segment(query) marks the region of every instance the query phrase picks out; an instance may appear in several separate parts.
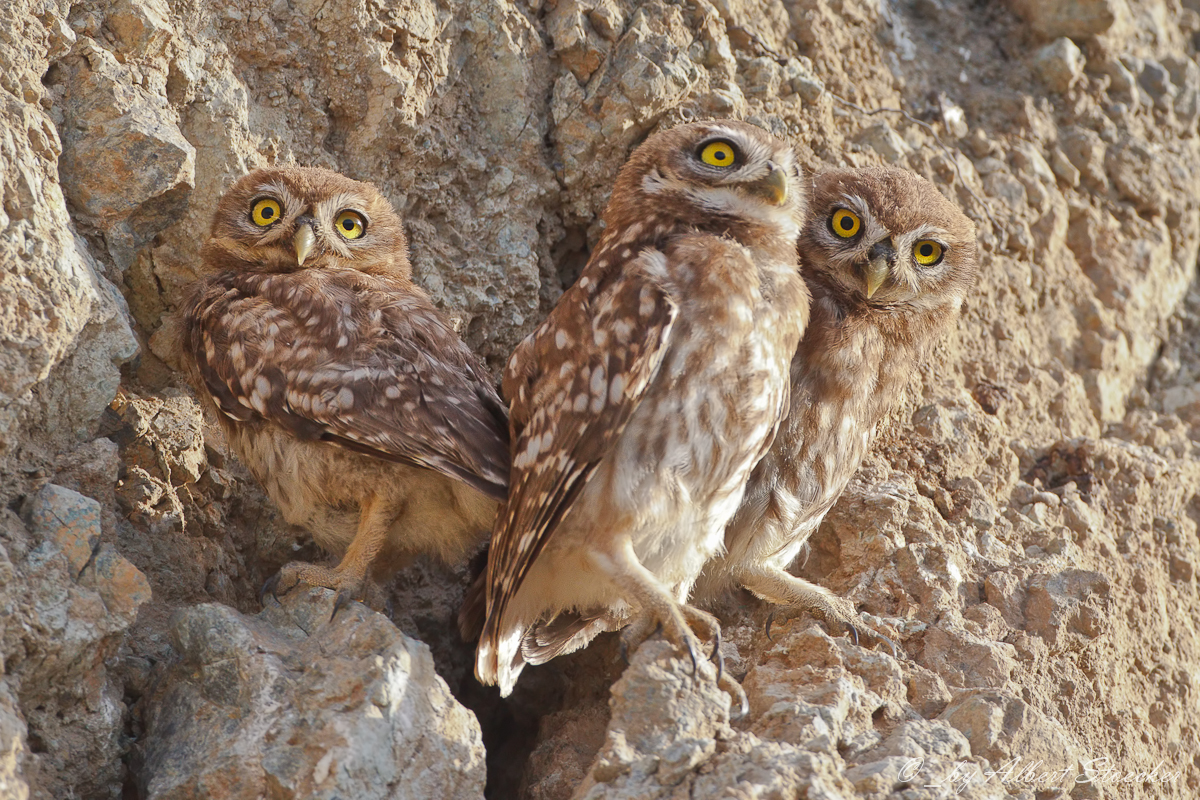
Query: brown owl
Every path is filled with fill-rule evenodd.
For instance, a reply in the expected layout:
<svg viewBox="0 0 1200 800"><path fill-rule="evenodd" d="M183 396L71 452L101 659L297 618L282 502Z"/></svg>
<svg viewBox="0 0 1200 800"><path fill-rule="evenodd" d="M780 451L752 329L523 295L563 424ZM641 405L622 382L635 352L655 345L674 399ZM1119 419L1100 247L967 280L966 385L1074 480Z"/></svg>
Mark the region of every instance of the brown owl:
<svg viewBox="0 0 1200 800"><path fill-rule="evenodd" d="M234 452L249 468L289 522L306 527L320 546L343 557L336 569L291 562L264 589L289 589L300 581L340 591L340 601L363 594L369 569L379 579L423 551L449 561L463 557L486 536L508 483L507 414L484 369L413 280L401 221L377 188L320 168L259 169L237 181L218 203L209 239L202 250L204 276L196 283L182 311L185 366L201 400L216 416Z"/></svg>
<svg viewBox="0 0 1200 800"><path fill-rule="evenodd" d="M896 167L829 171L814 177L809 215L799 242L802 271L813 298L810 323L791 363L791 408L767 456L755 467L740 506L726 530L724 555L710 562L696 588L701 601L729 587L740 586L774 604L815 610L858 631L858 617L850 601L786 572L857 469L882 418L896 406L920 359L952 322L977 273L975 225L927 180Z"/></svg>
<svg viewBox="0 0 1200 800"><path fill-rule="evenodd" d="M521 344L508 362L502 390L510 400L513 476L506 504L498 515L486 575L486 619L477 653L476 676L508 695L525 663L538 663L582 646L601 629L636 619L625 640L636 645L658 624L666 637L695 661L703 640L720 634L715 618L683 603L704 563L721 548L724 526L737 507L751 468L764 453L787 404L787 366L807 317L808 297L796 266L795 242L805 209L802 182L790 146L755 126L733 121L688 124L653 135L635 151L617 178L604 218L607 227L583 272L542 325ZM727 690L741 701L744 697L736 683L722 675Z"/></svg>

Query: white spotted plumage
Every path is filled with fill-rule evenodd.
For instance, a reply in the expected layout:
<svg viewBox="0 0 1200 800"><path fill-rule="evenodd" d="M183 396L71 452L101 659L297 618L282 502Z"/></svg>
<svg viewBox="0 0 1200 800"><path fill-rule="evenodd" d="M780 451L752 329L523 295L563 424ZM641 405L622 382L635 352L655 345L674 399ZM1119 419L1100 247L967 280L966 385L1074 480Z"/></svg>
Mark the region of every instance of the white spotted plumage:
<svg viewBox="0 0 1200 800"><path fill-rule="evenodd" d="M481 541L508 480L506 414L486 372L427 297L412 282L401 221L375 188L321 169L285 168L254 172L235 183L218 204L210 237L202 252L205 270L181 312L184 324L183 360L201 401L216 416L234 452L243 460L290 522L308 527L319 545L346 557L336 570L294 563L283 571L295 579L358 593L369 568L382 575L421 551L458 560ZM353 215L361 222L360 234L347 239L334 224L339 214ZM254 208L265 199L276 203L270 220L256 221Z"/></svg>
<svg viewBox="0 0 1200 800"><path fill-rule="evenodd" d="M770 451L754 469L741 505L725 532L726 553L709 563L697 586L697 596L704 601L738 585L771 602L816 610L832 621L858 627L858 619L850 602L786 572L857 469L871 443L878 423L898 402L918 360L954 318L961 301L974 282L977 268L973 224L926 180L896 168L867 168L859 170L831 170L813 180L813 202L800 239L801 270L813 295L811 322L791 362L791 407ZM921 266L915 259L917 242L933 239L945 252L938 262ZM834 229L834 216L846 210L856 216L853 234L841 235Z"/></svg>
<svg viewBox="0 0 1200 800"><path fill-rule="evenodd" d="M587 621L602 617L609 626L658 618L670 640L695 652L697 630L706 638L715 632L715 620L683 603L703 564L720 550L725 523L737 508L750 468L765 450L787 398L787 365L807 315L807 295L797 273L793 237L805 204L799 172L788 145L743 122L689 124L651 137L621 171L605 214L606 230L582 275L542 325L515 350L505 374L504 391L510 400L514 469L508 501L497 520L486 576L486 613L476 661L476 675L508 694L522 668L583 645L597 631ZM698 147L725 137L741 156L727 171L701 163ZM729 195L743 197L744 205L728 203Z"/></svg>

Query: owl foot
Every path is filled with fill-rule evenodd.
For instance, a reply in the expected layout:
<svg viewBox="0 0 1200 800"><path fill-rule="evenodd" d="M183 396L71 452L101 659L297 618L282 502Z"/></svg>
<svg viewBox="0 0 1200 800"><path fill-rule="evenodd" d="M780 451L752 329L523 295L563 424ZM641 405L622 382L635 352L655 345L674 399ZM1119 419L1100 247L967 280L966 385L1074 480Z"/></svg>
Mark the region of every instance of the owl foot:
<svg viewBox="0 0 1200 800"><path fill-rule="evenodd" d="M724 671L724 660L720 648L721 636L719 623L712 615L685 604L674 604L670 609L662 609L662 618L653 613L644 614L626 629L621 636L621 651L623 658L630 650L635 649L652 636L659 633L678 650L686 651L692 663L691 676L696 677L701 658L712 660L717 670L716 680L717 686L731 697L731 717L738 720L748 712L748 701L742 687ZM704 655L704 641L714 642L711 655Z"/></svg>
<svg viewBox="0 0 1200 800"><path fill-rule="evenodd" d="M849 632L856 646L860 646L865 642L869 647L881 644L887 645L893 657L899 659L902 653L894 641L865 620L862 614L852 611L846 615L843 609L827 609L820 606L792 606L786 607L772 608L768 613L764 628L767 639L773 642L771 634L772 627L776 619L790 620L801 613L811 612L821 617L831 629L841 626Z"/></svg>
<svg viewBox="0 0 1200 800"><path fill-rule="evenodd" d="M306 583L315 587L325 587L338 593L331 619L340 610L356 600L365 600L369 583L364 576L341 568L329 568L301 562L292 562L285 565L274 575L265 582L259 594L260 604L268 593L277 600L281 594L286 594L301 583Z"/></svg>
<svg viewBox="0 0 1200 800"><path fill-rule="evenodd" d="M822 617L830 626L841 625L849 629L857 646L860 636L869 641L888 644L894 657L899 657L899 651L894 642L865 621L848 599L837 595L825 588L802 579L771 565L762 564L740 570L737 576L741 585L758 597L780 607L769 611L765 627L767 638L771 640L771 626L778 616L789 617L801 610L811 611Z"/></svg>

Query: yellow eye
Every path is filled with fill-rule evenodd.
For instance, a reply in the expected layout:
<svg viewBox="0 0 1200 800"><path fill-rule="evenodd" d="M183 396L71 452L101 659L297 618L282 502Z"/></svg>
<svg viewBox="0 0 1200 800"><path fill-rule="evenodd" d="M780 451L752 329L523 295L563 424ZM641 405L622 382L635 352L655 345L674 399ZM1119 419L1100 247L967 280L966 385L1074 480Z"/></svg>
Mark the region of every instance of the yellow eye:
<svg viewBox="0 0 1200 800"><path fill-rule="evenodd" d="M921 240L916 243L913 248L913 252L914 258L919 265L926 266L931 266L938 263L943 258L943 247L935 241L929 240Z"/></svg>
<svg viewBox="0 0 1200 800"><path fill-rule="evenodd" d="M352 240L360 238L365 232L366 226L366 222L362 215L357 212L350 210L344 210L338 214L335 220L335 227L340 235L345 239Z"/></svg>
<svg viewBox="0 0 1200 800"><path fill-rule="evenodd" d="M735 162L735 150L729 143L722 141L716 141L705 146L701 152L700 157L705 164L720 167L731 167Z"/></svg>
<svg viewBox="0 0 1200 800"><path fill-rule="evenodd" d="M842 238L852 238L858 234L861 228L861 222L858 216L852 212L846 209L839 209L834 213L830 223L831 228L836 235Z"/></svg>
<svg viewBox="0 0 1200 800"><path fill-rule="evenodd" d="M281 217L281 207L278 201L272 198L263 198L258 200L253 204L251 216L253 223L261 227L266 227L276 222Z"/></svg>

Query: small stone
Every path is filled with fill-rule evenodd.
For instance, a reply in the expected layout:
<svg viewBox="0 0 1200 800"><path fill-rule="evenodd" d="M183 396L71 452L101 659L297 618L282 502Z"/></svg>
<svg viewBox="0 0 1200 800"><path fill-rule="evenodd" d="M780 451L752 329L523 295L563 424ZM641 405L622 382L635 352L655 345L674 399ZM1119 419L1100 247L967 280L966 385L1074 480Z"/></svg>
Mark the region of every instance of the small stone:
<svg viewBox="0 0 1200 800"><path fill-rule="evenodd" d="M93 545L99 542L101 531L100 503L67 488L47 483L29 503L26 510L27 521L34 533L55 542L65 555L73 572L78 573L91 558Z"/></svg>
<svg viewBox="0 0 1200 800"><path fill-rule="evenodd" d="M1109 32L1122 16L1128 14L1124 0L1066 0L1062 2L1047 2L1043 0L1008 0L1016 12L1028 22L1035 33L1049 38L1058 37L1085 38Z"/></svg>
<svg viewBox="0 0 1200 800"><path fill-rule="evenodd" d="M968 134L969 128L963 108L952 101L942 92L938 97L942 122L948 136L954 139L961 139Z"/></svg>
<svg viewBox="0 0 1200 800"><path fill-rule="evenodd" d="M908 144L898 135L887 121L879 121L862 131L856 138L857 142L871 148L887 161L895 163L905 157L911 150Z"/></svg>
<svg viewBox="0 0 1200 800"><path fill-rule="evenodd" d="M1053 171L1057 178L1070 187L1079 187L1081 173L1071 162L1064 152L1060 148L1056 148L1051 152L1050 164Z"/></svg>
<svg viewBox="0 0 1200 800"><path fill-rule="evenodd" d="M1138 83L1154 100L1173 97L1176 91L1168 71L1162 64L1152 60L1146 60L1138 77Z"/></svg>
<svg viewBox="0 0 1200 800"><path fill-rule="evenodd" d="M1061 37L1052 43L1040 49L1034 57L1034 69L1050 91L1061 94L1066 92L1084 75L1085 59L1081 50L1072 40L1066 37Z"/></svg>
<svg viewBox="0 0 1200 800"><path fill-rule="evenodd" d="M1060 143L1064 153L1071 163L1079 172L1083 180L1087 181L1091 188L1098 190L1107 188L1108 180L1105 170L1105 157L1107 146L1097 133L1089 129L1072 126L1063 133Z"/></svg>
<svg viewBox="0 0 1200 800"><path fill-rule="evenodd" d="M169 22L170 10L163 0L119 0L110 8L105 25L114 35L118 44L118 52L141 58L155 57L162 54L173 36L173 31Z"/></svg>
<svg viewBox="0 0 1200 800"><path fill-rule="evenodd" d="M1174 414L1185 408L1193 406L1200 406L1200 382L1191 385L1181 386L1172 386L1161 393L1161 402L1164 414Z"/></svg>

